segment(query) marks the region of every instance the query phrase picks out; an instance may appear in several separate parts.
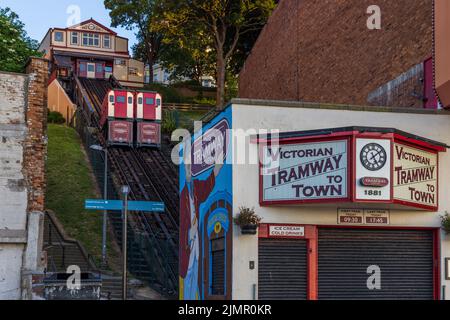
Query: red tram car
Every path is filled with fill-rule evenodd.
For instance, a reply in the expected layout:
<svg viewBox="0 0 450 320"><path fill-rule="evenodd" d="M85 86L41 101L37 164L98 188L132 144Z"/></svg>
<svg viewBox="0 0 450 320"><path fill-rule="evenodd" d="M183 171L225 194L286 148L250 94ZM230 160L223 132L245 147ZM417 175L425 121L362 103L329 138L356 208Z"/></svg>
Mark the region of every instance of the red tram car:
<svg viewBox="0 0 450 320"><path fill-rule="evenodd" d="M113 89L108 92L103 101L101 120L100 124L104 131L108 146L150 147L161 147L161 142L162 101L162 96L155 92L138 91L138 92L122 89Z"/></svg>
<svg viewBox="0 0 450 320"><path fill-rule="evenodd" d="M109 146L119 145L132 147L134 143L134 107L135 101L134 92L132 91L120 89L113 89L108 92L104 99L102 108L101 127L105 129L106 138Z"/></svg>
<svg viewBox="0 0 450 320"><path fill-rule="evenodd" d="M161 143L161 132L162 110L162 96L155 92L151 92L141 91L136 93L135 97L136 107L136 147L160 147Z"/></svg>

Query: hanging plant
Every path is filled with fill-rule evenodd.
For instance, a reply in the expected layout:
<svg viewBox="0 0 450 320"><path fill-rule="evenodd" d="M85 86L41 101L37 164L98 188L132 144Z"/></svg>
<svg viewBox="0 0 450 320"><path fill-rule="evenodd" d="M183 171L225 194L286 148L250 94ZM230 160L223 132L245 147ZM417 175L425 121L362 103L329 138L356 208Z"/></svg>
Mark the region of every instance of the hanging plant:
<svg viewBox="0 0 450 320"><path fill-rule="evenodd" d="M449 213L447 213L443 216L441 216L441 221L443 230L445 231L448 236L450 233L450 217Z"/></svg>
<svg viewBox="0 0 450 320"><path fill-rule="evenodd" d="M254 209L247 208L245 207L241 207L240 210L239 214L234 218L234 223L239 226L240 226L242 234L247 235L255 235L257 234L257 230L262 219L262 218L257 215L256 214L254 210Z"/></svg>

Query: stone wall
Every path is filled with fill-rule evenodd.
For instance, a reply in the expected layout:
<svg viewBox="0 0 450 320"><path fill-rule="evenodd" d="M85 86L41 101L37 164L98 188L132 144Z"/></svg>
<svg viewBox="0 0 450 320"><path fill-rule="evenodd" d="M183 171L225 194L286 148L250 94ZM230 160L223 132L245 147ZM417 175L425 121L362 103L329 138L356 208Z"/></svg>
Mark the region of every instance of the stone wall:
<svg viewBox="0 0 450 320"><path fill-rule="evenodd" d="M369 94L419 64L432 55L432 32L433 10L432 0L379 0L375 2L370 0L282 0L260 36L240 75L240 98L322 102L366 105ZM367 25L367 8L375 3L381 8L381 30L368 30Z"/></svg>
<svg viewBox="0 0 450 320"><path fill-rule="evenodd" d="M0 299L11 299L30 298L31 286L31 274L42 269L41 261L42 241L42 222L45 199L45 163L47 139L46 134L47 99L46 94L46 86L48 78L48 64L46 60L38 59L31 59L27 67L27 74L17 74L0 72L0 193L2 197L0 204Z"/></svg>

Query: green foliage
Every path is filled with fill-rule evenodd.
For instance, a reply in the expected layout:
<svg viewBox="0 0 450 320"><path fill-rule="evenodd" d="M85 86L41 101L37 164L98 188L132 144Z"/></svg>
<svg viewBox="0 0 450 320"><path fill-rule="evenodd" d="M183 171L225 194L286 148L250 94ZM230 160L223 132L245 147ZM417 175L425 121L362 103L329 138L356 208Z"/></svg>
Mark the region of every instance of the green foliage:
<svg viewBox="0 0 450 320"><path fill-rule="evenodd" d="M159 7L161 0L104 0L104 4L106 9L110 10L110 16L112 20L112 27L122 26L129 30L137 30L136 35L139 42L133 48L134 57L151 66L157 61L162 42L162 35L153 28L153 23L159 12ZM153 82L153 77L151 76L149 81Z"/></svg>
<svg viewBox="0 0 450 320"><path fill-rule="evenodd" d="M239 226L255 225L259 225L259 224L262 220L262 218L257 215L256 214L253 207L252 209L244 207L242 207L238 210L240 210L239 214L234 219L234 223Z"/></svg>
<svg viewBox="0 0 450 320"><path fill-rule="evenodd" d="M19 16L8 8L0 8L0 70L12 72L22 72L29 57L34 56L42 56L38 51L39 46L38 42L29 38L24 28L24 24L19 20Z"/></svg>
<svg viewBox="0 0 450 320"><path fill-rule="evenodd" d="M168 110L164 110L163 115L162 128L162 132L168 134L170 134L177 129L177 123L175 115L175 112L170 111Z"/></svg>
<svg viewBox="0 0 450 320"><path fill-rule="evenodd" d="M64 124L66 121L62 114L58 112L53 111L49 111L48 114L48 123L55 124Z"/></svg>
<svg viewBox="0 0 450 320"><path fill-rule="evenodd" d="M236 64L243 64L243 59L234 59L238 48L248 48L242 52L249 52L248 46L240 45L240 41L248 39L245 34L262 29L275 6L275 0L231 0L227 1L219 0L165 0L164 10L159 19L155 28L164 34L164 42L175 45L184 50L195 61L200 60L203 66L209 66L208 70L213 70L217 81L218 97L217 106L222 108L225 98L226 71L236 70ZM166 65L171 60L175 65L177 56L169 57L165 60ZM202 68L197 65L193 68L197 71Z"/></svg>
<svg viewBox="0 0 450 320"><path fill-rule="evenodd" d="M155 91L162 95L163 101L163 103L189 103L190 100L180 95L173 87L165 85L153 83L154 84L147 84L144 89L147 90L151 91Z"/></svg>
<svg viewBox="0 0 450 320"><path fill-rule="evenodd" d="M56 215L61 222L69 236L80 241L86 247L87 251L95 257L97 261L101 258L102 218L100 214L93 212L86 212L84 208L84 203L85 199L94 199L98 197L95 191L95 181L91 175L89 165L83 152L81 142L75 130L71 128L64 126L49 124L48 129L48 135L49 139L48 148L48 157L46 165L47 177L46 208L54 211ZM110 241L108 243L108 255L114 254Z"/></svg>
<svg viewBox="0 0 450 320"><path fill-rule="evenodd" d="M212 98L209 98L204 97L200 98L194 98L193 101L194 104L209 105L214 106L216 104L216 100Z"/></svg>
<svg viewBox="0 0 450 320"><path fill-rule="evenodd" d="M443 216L441 216L442 227L446 233L446 234L450 234L450 217L449 213L447 213Z"/></svg>

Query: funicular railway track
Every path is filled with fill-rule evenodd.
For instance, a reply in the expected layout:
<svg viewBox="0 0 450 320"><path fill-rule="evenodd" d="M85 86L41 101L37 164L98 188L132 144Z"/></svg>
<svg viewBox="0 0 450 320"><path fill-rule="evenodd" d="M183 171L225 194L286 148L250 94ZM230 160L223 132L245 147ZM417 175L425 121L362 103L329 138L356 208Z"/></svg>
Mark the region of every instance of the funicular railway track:
<svg viewBox="0 0 450 320"><path fill-rule="evenodd" d="M130 196L131 200L162 201L166 206L166 214L147 214L140 212L133 215L132 225L140 232L150 238L152 245L148 249L154 251L156 258L165 272L164 277L168 278L174 288L176 288L178 279L177 270L179 218L178 211L178 183L177 172L167 156L160 150L121 148L110 148L108 153L115 175L122 184L130 186ZM91 104L93 113L91 117L92 124L99 130L98 138L104 146L106 142L101 134L99 123L103 98L113 86L109 81L82 79L77 79Z"/></svg>

